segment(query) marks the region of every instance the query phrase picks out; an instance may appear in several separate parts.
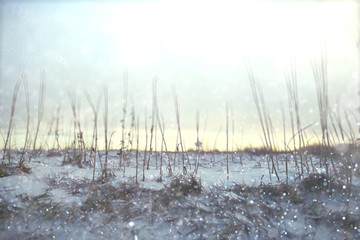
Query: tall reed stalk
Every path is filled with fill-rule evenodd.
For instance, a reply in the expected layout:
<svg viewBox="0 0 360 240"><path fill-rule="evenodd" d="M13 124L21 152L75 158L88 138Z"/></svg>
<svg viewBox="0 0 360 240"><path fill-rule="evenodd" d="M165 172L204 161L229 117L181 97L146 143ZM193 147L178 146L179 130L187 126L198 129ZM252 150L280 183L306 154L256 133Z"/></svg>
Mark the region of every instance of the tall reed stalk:
<svg viewBox="0 0 360 240"><path fill-rule="evenodd" d="M199 111L197 111L196 114L196 129L197 139L195 144L196 146L196 155L195 170L195 174L197 174L199 163L200 146L201 146L199 135Z"/></svg>
<svg viewBox="0 0 360 240"><path fill-rule="evenodd" d="M134 140L137 129L136 131L136 122L135 109L134 104L132 99L131 104L131 110L130 114L131 118L131 125L129 135L130 154L130 156L133 149Z"/></svg>
<svg viewBox="0 0 360 240"><path fill-rule="evenodd" d="M171 158L171 157L168 151L167 144L165 138L165 125L164 121L162 117L160 117L159 109L157 107L156 116L157 120L157 124L159 127L160 135L161 133L162 142L161 146L165 149L165 153L167 154L168 160L168 167L169 175L172 176Z"/></svg>
<svg viewBox="0 0 360 240"><path fill-rule="evenodd" d="M227 175L227 180L229 180L229 110L228 103L226 103L226 159Z"/></svg>
<svg viewBox="0 0 360 240"><path fill-rule="evenodd" d="M334 115L335 115L336 125L337 123L338 128L340 133L339 134L340 142L343 143L345 142L345 137L346 133L342 124L342 121L340 111L340 107L341 107L339 99L338 98L337 102Z"/></svg>
<svg viewBox="0 0 360 240"><path fill-rule="evenodd" d="M152 92L152 117L150 131L150 136L148 160L147 161L147 170L151 169L150 168L150 161L152 154L153 148L152 146L154 133L154 129L156 122L155 122L157 107L157 79L153 79Z"/></svg>
<svg viewBox="0 0 360 240"><path fill-rule="evenodd" d="M145 108L145 147L144 151L143 168L143 176L142 181L145 181L145 169L147 157L147 151L148 137L147 120L147 111Z"/></svg>
<svg viewBox="0 0 360 240"><path fill-rule="evenodd" d="M19 166L22 167L25 160L25 153L27 150L29 142L30 121L30 105L29 94L28 83L25 73L23 79L23 84L25 97L26 115L26 131L23 148L19 162Z"/></svg>
<svg viewBox="0 0 360 240"><path fill-rule="evenodd" d="M285 111L283 105L281 108L282 115L283 131L283 141L284 145L283 150L285 153L287 152L286 133L286 128ZM286 184L288 184L288 158L287 153L285 156L285 168L286 180Z"/></svg>
<svg viewBox="0 0 360 240"><path fill-rule="evenodd" d="M181 148L182 158L182 162L183 174L185 175L187 171L185 164L185 158L183 140L181 131L180 118L180 112L179 108L178 95L177 95L175 87L173 85L172 89L174 101L175 112L176 116L177 128L179 139L179 143Z"/></svg>
<svg viewBox="0 0 360 240"><path fill-rule="evenodd" d="M297 82L296 63L294 58L290 59L290 65L289 70L284 70L285 79L289 98L289 107L290 109L294 109L295 113L295 117L297 130L298 134L298 142L297 140L298 148L296 145L296 138L293 138L294 148L294 152L293 152L296 163L297 165L297 157L301 158L300 159L300 174L303 175L304 173L304 169L303 156L301 152L302 146L304 141L303 139L302 128L300 118L299 107L298 86Z"/></svg>
<svg viewBox="0 0 360 240"><path fill-rule="evenodd" d="M42 140L41 146L45 145L47 146L47 150L50 150L50 147L48 142L52 132L55 120L55 116L54 116L49 123L49 129L45 138L43 139ZM42 151L42 148L41 149Z"/></svg>
<svg viewBox="0 0 360 240"><path fill-rule="evenodd" d="M57 107L55 119L55 137L53 145L53 149L55 149L55 144L57 150L61 150L61 148L59 140L59 124L60 114L60 110L61 108L59 104Z"/></svg>
<svg viewBox="0 0 360 240"><path fill-rule="evenodd" d="M124 84L123 89L124 87L123 106L122 110L123 116L123 117L121 121L121 147L119 155L120 159L120 160L119 166L121 167L123 163L123 171L125 175L126 164L125 163L125 138L126 138L125 134L125 130L126 116L127 110L128 92L128 72L126 71L124 71Z"/></svg>
<svg viewBox="0 0 360 240"><path fill-rule="evenodd" d="M264 141L266 147L268 152L269 152L267 160L268 162L269 176L271 181L271 172L274 172L276 176L278 181L280 179L276 169L273 154L273 146L270 127L268 110L267 109L265 102L263 91L260 84L257 81L253 73L249 59L245 59L245 63L252 91L253 98L257 111L263 133ZM269 158L270 158L272 166L270 170L269 162Z"/></svg>
<svg viewBox="0 0 360 240"><path fill-rule="evenodd" d="M11 143L10 145L11 139L11 134L14 122L14 118L16 106L17 96L22 81L25 75L21 71L19 78L16 83L14 89L12 97L12 101L11 106L10 116L7 134L5 140L4 148L3 149L2 164L4 164L5 159L6 155L8 157L8 161L10 162L11 148Z"/></svg>
<svg viewBox="0 0 360 240"><path fill-rule="evenodd" d="M329 110L328 87L327 64L327 60L326 49L322 48L320 60L312 62L312 68L315 82L317 98L319 113L321 129L321 148L320 163L320 167L325 166L326 174L328 177L329 175L328 156L326 155L325 150L330 144L330 140L328 128L328 114ZM331 162L333 169L336 175L336 171L332 158Z"/></svg>
<svg viewBox="0 0 360 240"><path fill-rule="evenodd" d="M353 128L352 127L348 112L345 108L344 110L344 114L345 118L349 131L350 136L349 137L348 142L350 143L354 143L355 141L355 132Z"/></svg>
<svg viewBox="0 0 360 240"><path fill-rule="evenodd" d="M105 179L108 178L108 91L107 87L105 87L103 88L104 96L104 133L105 151L105 158L104 167L102 173L102 175Z"/></svg>
<svg viewBox="0 0 360 240"><path fill-rule="evenodd" d="M84 161L86 156L85 149L85 143L81 126L80 117L80 101L78 101L75 95L69 92L68 95L72 111L73 117L73 142L72 146L73 150L73 155L71 159L72 162L77 163L80 168L82 165L82 160L84 156Z"/></svg>
<svg viewBox="0 0 360 240"><path fill-rule="evenodd" d="M91 151L90 156L91 158L93 153L94 154L93 165L93 182L95 179L96 160L98 141L98 111L100 106L101 100L101 95L99 95L97 101L96 106L95 106L90 97L90 96L87 91L84 91L85 96L92 110L94 117L93 136L92 135Z"/></svg>
<svg viewBox="0 0 360 240"><path fill-rule="evenodd" d="M231 124L232 129L231 127L232 134L231 141L231 150L232 162L234 162L234 147L235 131L235 119L233 110L233 106L234 105L230 104L230 108Z"/></svg>
<svg viewBox="0 0 360 240"><path fill-rule="evenodd" d="M136 184L138 184L138 167L139 151L139 137L140 139L139 134L140 131L139 126L139 117L137 117L136 126Z"/></svg>
<svg viewBox="0 0 360 240"><path fill-rule="evenodd" d="M160 155L160 169L159 167L160 173L160 181L162 181L163 172L162 167L163 169L163 152L164 148L164 144L163 140L161 144ZM165 128L165 125L163 121L163 128Z"/></svg>
<svg viewBox="0 0 360 240"><path fill-rule="evenodd" d="M34 155L36 150L36 146L38 135L40 129L40 125L42 121L44 112L45 100L45 73L43 72L41 73L40 82L40 87L39 96L38 109L37 124L35 132L35 136L34 138L32 152L30 156L29 161L31 161L31 159Z"/></svg>
<svg viewBox="0 0 360 240"><path fill-rule="evenodd" d="M336 126L335 118L336 114L335 116L335 110L333 111L329 111L329 118L334 132L336 137L336 140L339 143L341 143L340 137ZM335 107L335 108L336 109L338 106ZM333 139L334 140L335 142L335 139Z"/></svg>

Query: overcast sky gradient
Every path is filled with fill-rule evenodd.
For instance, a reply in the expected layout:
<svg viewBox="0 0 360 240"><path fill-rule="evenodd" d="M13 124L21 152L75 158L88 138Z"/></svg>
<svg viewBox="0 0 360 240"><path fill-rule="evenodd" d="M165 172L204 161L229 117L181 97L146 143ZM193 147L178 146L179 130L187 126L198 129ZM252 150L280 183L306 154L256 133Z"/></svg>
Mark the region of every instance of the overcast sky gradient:
<svg viewBox="0 0 360 240"><path fill-rule="evenodd" d="M129 95L143 125L145 107L151 114L151 85L154 78L158 78L159 109L165 120L169 141L175 138L175 117L171 86L175 86L179 95L181 118L187 147L193 148L195 140L195 121L196 111L200 111L201 129L207 128L201 135L205 146L212 148L217 134L221 128L217 148L224 148L225 110L225 101L231 105L235 126L235 143L240 145L242 131L244 144L259 145L260 128L243 59L248 56L252 62L255 75L262 84L270 114L280 137L282 129L280 108L283 104L287 110L287 96L282 68L288 66L290 57L296 57L300 103L303 126L318 119L315 85L311 68L311 60L320 56L320 46L326 44L328 57L329 91L332 107L339 98L343 107L354 112L358 104L357 91L356 4L351 1L187 1L106 1L102 4L84 1L73 3L66 1L55 3L43 1L3 1L1 7L1 122L2 126L7 126L11 93L21 69L27 73L30 85L33 125L35 124L40 71L45 71L47 84L46 99L46 118L43 125L45 135L57 105L61 105L62 128L65 135L71 128L71 114L67 92L72 91L81 99L82 123L90 131L92 116L82 92L86 89L95 100L104 85L109 88L111 128L119 134L122 101L123 72L127 69L129 76ZM19 93L16 123L19 129L25 124L24 94L21 89ZM314 125L309 131L318 131L319 126ZM357 123L352 116L352 124Z"/></svg>

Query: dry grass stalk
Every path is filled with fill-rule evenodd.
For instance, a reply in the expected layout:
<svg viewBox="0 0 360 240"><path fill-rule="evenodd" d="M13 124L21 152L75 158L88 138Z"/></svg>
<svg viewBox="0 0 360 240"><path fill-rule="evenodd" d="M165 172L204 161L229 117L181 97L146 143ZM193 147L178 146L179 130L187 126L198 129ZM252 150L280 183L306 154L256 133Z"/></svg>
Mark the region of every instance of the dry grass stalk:
<svg viewBox="0 0 360 240"><path fill-rule="evenodd" d="M196 155L195 170L195 174L197 174L199 163L199 158L201 143L199 137L199 111L197 111L196 114L196 127L197 139L195 144L196 146Z"/></svg>
<svg viewBox="0 0 360 240"><path fill-rule="evenodd" d="M245 59L245 63L250 83L252 91L253 98L257 111L261 126L263 134L264 141L264 145L269 153L268 157L270 158L272 165L271 170L269 169L269 176L271 181L271 172L274 172L276 176L278 181L280 179L277 172L272 152L273 152L273 146L271 134L271 127L269 121L269 116L268 111L266 107L263 91L260 84L257 82L253 73L249 59ZM268 165L269 167L269 161Z"/></svg>
<svg viewBox="0 0 360 240"><path fill-rule="evenodd" d="M156 116L157 120L157 124L159 127L160 132L162 140L162 145L161 143L162 148L164 148L168 158L168 168L167 166L170 176L172 175L171 158L170 154L169 154L165 137L165 124L163 119L160 115L158 108L157 107Z"/></svg>
<svg viewBox="0 0 360 240"><path fill-rule="evenodd" d="M157 78L153 79L152 90L152 117L150 131L150 136L148 160L147 161L147 170L151 169L150 168L150 161L152 154L153 149L152 146L154 133L154 129L156 122L155 122L157 107L157 88L156 84L157 82Z"/></svg>
<svg viewBox="0 0 360 240"><path fill-rule="evenodd" d="M122 124L121 129L122 129L121 136L121 147L119 155L120 159L119 167L120 166L121 167L123 163L124 171L125 174L126 165L124 161L125 161L125 137L125 126L127 109L128 93L128 72L126 71L124 71L124 87L123 106L122 110L123 114L123 117L121 121Z"/></svg>
<svg viewBox="0 0 360 240"><path fill-rule="evenodd" d="M130 147L129 152L130 150L130 156L133 149L133 147L135 135L137 130L136 129L136 122L135 109L134 104L132 98L131 99L131 111L130 115L131 117L131 126L129 134L129 143Z"/></svg>
<svg viewBox="0 0 360 240"><path fill-rule="evenodd" d="M107 87L105 87L103 88L104 96L104 132L105 150L105 158L104 167L102 171L102 177L107 178L108 176L108 91Z"/></svg>
<svg viewBox="0 0 360 240"><path fill-rule="evenodd" d="M55 116L54 116L49 123L49 129L45 138L43 138L41 145L42 146L44 146L44 144L47 148L47 150L50 150L50 145L49 147L48 139L50 138L53 128L55 120ZM43 149L44 148L40 148L41 152Z"/></svg>
<svg viewBox="0 0 360 240"><path fill-rule="evenodd" d="M136 184L138 184L138 167L139 151L139 131L140 133L139 128L139 117L137 117L136 130Z"/></svg>
<svg viewBox="0 0 360 240"><path fill-rule="evenodd" d="M23 148L20 158L19 163L20 168L22 166L25 160L25 153L28 147L29 141L30 120L30 104L29 95L28 82L25 74L23 72L23 84L25 97L26 115L26 131Z"/></svg>
<svg viewBox="0 0 360 240"><path fill-rule="evenodd" d="M244 129L241 130L240 139L240 146L236 145L236 148L239 153L240 161L240 165L243 166L243 157L242 153L243 149L244 133Z"/></svg>
<svg viewBox="0 0 360 240"><path fill-rule="evenodd" d="M163 171L162 172L163 162L163 152L165 144L163 143L166 141L162 141L161 145L160 154L160 179L158 180L162 181ZM163 125L162 128L165 129L165 125L163 121Z"/></svg>
<svg viewBox="0 0 360 240"><path fill-rule="evenodd" d="M8 161L10 162L11 142L11 135L13 127L14 122L14 118L16 106L17 96L22 81L25 76L23 72L21 72L17 81L15 85L12 97L12 101L11 106L10 116L7 134L5 140L4 148L3 149L2 164L4 164L5 159L6 155L8 157Z"/></svg>
<svg viewBox="0 0 360 240"><path fill-rule="evenodd" d="M345 110L347 109L344 109L344 113L345 119L347 123L349 131L350 137L349 135L348 142L350 143L354 143L355 141L355 137L356 139L354 129L352 127L350 119L347 111Z"/></svg>
<svg viewBox="0 0 360 240"><path fill-rule="evenodd" d="M180 118L180 114L178 98L175 87L173 85L172 90L173 94L175 111L176 117L177 127L179 139L179 143L181 148L182 158L182 162L183 174L186 174L187 170L185 164L185 160L184 147L182 135L181 131Z"/></svg>
<svg viewBox="0 0 360 240"><path fill-rule="evenodd" d="M345 142L345 136L347 136L347 134L342 124L342 120L340 114L341 116L340 111L340 105L341 107L340 102L338 98L335 110L335 115L336 123L337 123L340 134L339 138L341 136L340 142L343 143Z"/></svg>
<svg viewBox="0 0 360 240"><path fill-rule="evenodd" d="M84 153L85 149L85 142L83 137L83 133L81 127L79 111L80 113L80 101L78 101L75 95L69 92L68 95L73 115L73 136L72 147L73 151L72 158L69 160L72 162L77 163L80 168L82 166L82 162L83 154L84 154L84 159L85 161L85 155Z"/></svg>
<svg viewBox="0 0 360 240"><path fill-rule="evenodd" d="M157 143L158 137L158 128L157 130L158 126L156 120L155 121L154 136L154 148L155 156L156 168L157 171L158 167L158 147Z"/></svg>
<svg viewBox="0 0 360 240"><path fill-rule="evenodd" d="M283 150L285 152L287 152L286 134L286 128L285 111L283 105L281 108L282 115L283 129L283 141L284 145ZM288 184L288 158L286 154L285 159L285 168L286 180L286 184Z"/></svg>
<svg viewBox="0 0 360 240"><path fill-rule="evenodd" d="M55 149L55 144L57 149L57 150L61 150L61 147L59 141L59 122L60 116L59 118L60 112L60 110L61 108L59 104L57 107L55 119L55 132L54 130L55 137L53 145L53 149Z"/></svg>
<svg viewBox="0 0 360 240"><path fill-rule="evenodd" d="M31 161L31 159L34 155L36 150L36 146L38 135L40 129L40 125L42 121L44 112L45 100L45 77L45 73L43 72L41 73L40 84L39 100L38 105L38 116L36 129L34 138L32 152L30 156L29 161ZM41 146L40 147L41 149Z"/></svg>
<svg viewBox="0 0 360 240"><path fill-rule="evenodd" d="M293 109L295 112L295 116L296 124L298 135L298 142L297 140L298 148L298 152L297 149L296 142L296 138L293 138L294 154L293 152L295 161L297 161L297 156L299 156L300 160L300 174L303 175L304 171L303 154L302 156L301 150L303 146L304 141L303 138L301 120L300 122L299 104L298 91L297 82L296 63L294 58L290 59L290 65L289 70L284 69L284 72L287 89L289 98L289 107L291 112L290 114L292 118L292 113ZM295 128L292 125L293 129ZM293 133L294 135L294 130Z"/></svg>
<svg viewBox="0 0 360 240"><path fill-rule="evenodd" d="M84 93L87 100L93 112L94 118L93 134L92 139L91 146L90 159L92 156L92 154L94 154L93 167L93 179L91 180L95 181L95 175L96 163L96 159L98 140L98 111L100 106L101 100L101 95L99 95L97 101L96 106L95 106L90 97L87 91L85 89Z"/></svg>
<svg viewBox="0 0 360 240"><path fill-rule="evenodd" d="M145 147L144 152L143 169L143 176L142 181L145 181L145 170L147 155L147 148L148 138L147 121L147 111L145 108Z"/></svg>
<svg viewBox="0 0 360 240"><path fill-rule="evenodd" d="M333 129L333 133L334 131L335 136L333 136L333 140L335 143L335 137L336 135L336 140L339 144L341 142L340 137L338 133L337 127L336 126L334 118L335 116L334 117L335 113L333 111L329 111L329 117L331 124L331 125Z"/></svg>
<svg viewBox="0 0 360 240"><path fill-rule="evenodd" d="M179 150L179 135L177 131L177 133L175 147L174 155L173 160L173 168L175 171L176 167L176 164L177 154Z"/></svg>
<svg viewBox="0 0 360 240"><path fill-rule="evenodd" d="M232 132L231 145L231 150L232 162L234 162L234 147L235 131L235 119L233 110L233 106L234 105L230 104L230 108L231 122L232 130L231 128Z"/></svg>
<svg viewBox="0 0 360 240"><path fill-rule="evenodd" d="M217 145L218 137L219 137L222 130L222 126L221 126L214 140L214 143L212 151L212 164L214 167L215 161L215 154L218 150L217 149Z"/></svg>
<svg viewBox="0 0 360 240"><path fill-rule="evenodd" d="M227 180L229 180L229 110L228 103L226 103L226 159L227 175Z"/></svg>
<svg viewBox="0 0 360 240"><path fill-rule="evenodd" d="M318 61L313 61L312 66L316 88L317 100L318 104L321 129L322 136L321 137L321 150L320 163L320 167L325 166L327 176L329 176L328 158L324 152L325 148L330 147L330 140L328 126L329 105L328 92L328 88L327 65L327 60L326 49L322 48L320 60ZM336 175L336 169L334 165L332 158L331 162L333 169Z"/></svg>

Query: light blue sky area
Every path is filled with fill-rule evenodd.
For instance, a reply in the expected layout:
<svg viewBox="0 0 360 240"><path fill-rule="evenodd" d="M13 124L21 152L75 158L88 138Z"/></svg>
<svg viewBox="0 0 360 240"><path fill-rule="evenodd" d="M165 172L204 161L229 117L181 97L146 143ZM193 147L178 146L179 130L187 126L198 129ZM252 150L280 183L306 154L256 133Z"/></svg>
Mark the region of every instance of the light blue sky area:
<svg viewBox="0 0 360 240"><path fill-rule="evenodd" d="M129 71L129 95L142 122L145 108L151 113L151 88L153 79L158 77L158 89L159 107L169 129L176 123L171 89L174 85L178 91L183 127L188 130L195 129L195 114L199 109L202 125L206 122L209 135L215 135L221 127L225 128L225 101L232 105L237 134L243 131L249 138L257 138L260 129L243 60L245 56L251 59L255 75L262 84L268 106L276 128L281 130L281 105L287 106L287 96L282 68L288 66L290 57L295 57L297 65L300 110L304 125L318 119L315 85L310 62L320 57L320 45L327 45L330 101L333 105L338 97L343 107L354 112L358 104L356 74L357 70L356 27L356 5L351 1L292 1L212 1L109 1L103 4L81 1L74 3L67 1L57 3L35 2L3 2L1 9L2 20L1 35L1 124L6 126L12 90L22 68L28 75L34 125L40 70L45 70L47 83L46 104L47 125L54 114L57 104L61 105L64 128L70 125L70 105L66 93L70 90L80 97L85 126L91 125L91 113L83 94L83 89L87 89L94 100L105 84L109 89L111 127L116 128L120 126L123 85L123 71ZM21 89L19 95L17 117L18 126L24 125L24 95Z"/></svg>

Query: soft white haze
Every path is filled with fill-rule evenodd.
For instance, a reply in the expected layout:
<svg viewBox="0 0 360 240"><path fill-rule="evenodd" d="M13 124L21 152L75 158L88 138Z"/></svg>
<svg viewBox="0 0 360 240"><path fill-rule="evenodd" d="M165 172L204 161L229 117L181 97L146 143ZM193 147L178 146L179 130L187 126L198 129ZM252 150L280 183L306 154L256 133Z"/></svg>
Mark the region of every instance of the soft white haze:
<svg viewBox="0 0 360 240"><path fill-rule="evenodd" d="M72 90L80 99L84 127L91 131L92 116L82 90L88 90L94 101L105 86L109 87L110 128L119 133L123 92L123 71L129 71L129 109L132 102L143 126L145 107L151 115L151 93L152 80L156 77L158 81L159 109L165 120L167 129L166 135L171 143L175 138L175 116L171 87L175 86L179 95L181 118L187 148L194 148L196 111L200 111L201 137L206 147L213 148L216 134L220 131L217 147L224 148L225 126L225 102L231 106L235 127L234 144L259 145L260 128L244 63L244 56L251 59L255 75L262 84L271 116L279 137L282 136L281 106L288 106L287 94L282 69L288 65L290 57L296 58L301 113L303 125L318 121L315 85L310 62L320 56L320 47L327 45L330 102L333 106L339 98L342 107L354 112L358 106L356 74L357 70L356 25L356 4L351 1L153 1L105 1L105 3L60 1L56 3L41 1L3 1L1 7L1 116L1 126L7 126L12 90L22 68L27 74L30 85L32 112L35 126L37 98L40 71L45 70L47 83L46 102L46 119L43 125L43 133L47 131L57 105L61 105L61 122L64 135L71 129L71 111L67 93ZM25 124L24 94L21 89L19 93L16 124L19 129ZM320 126L313 126L308 132L318 131ZM355 125L356 119L351 115L350 120Z"/></svg>

